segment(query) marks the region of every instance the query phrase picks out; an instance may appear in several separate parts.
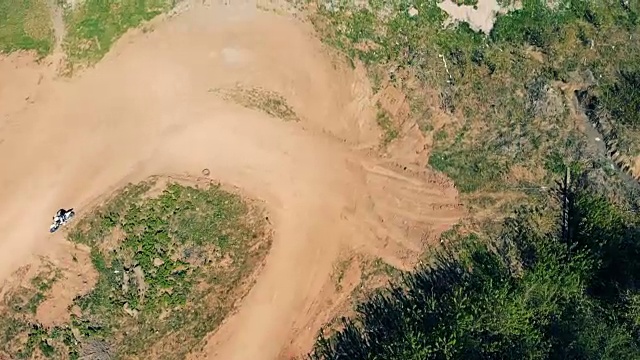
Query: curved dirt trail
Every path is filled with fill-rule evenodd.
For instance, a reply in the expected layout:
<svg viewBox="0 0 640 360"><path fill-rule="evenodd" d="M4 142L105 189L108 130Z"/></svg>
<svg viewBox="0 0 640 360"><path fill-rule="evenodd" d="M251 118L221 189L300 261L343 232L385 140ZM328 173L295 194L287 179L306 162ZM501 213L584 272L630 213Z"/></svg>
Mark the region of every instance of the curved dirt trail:
<svg viewBox="0 0 640 360"><path fill-rule="evenodd" d="M293 329L306 329L307 342L312 342L316 329L306 327L322 309L316 305L341 246L361 247L400 265L419 249L425 234L436 235L460 219L456 191L435 174L409 175L387 169L378 161L352 149L374 143L377 137L373 117L367 118L368 100L361 90L367 86L351 72L333 64L309 29L291 20L246 8L203 7L158 24L153 32L127 35L99 65L70 80L50 79L45 69L21 63L19 56L0 60L0 225L0 281L33 255L45 252L52 239L46 232L51 216L59 207L74 206L81 214L102 195L125 183L138 181L155 174L175 173L198 174L202 168L210 168L212 178L240 187L249 195L266 201L275 233L274 243L262 273L238 311L209 339L204 351L193 358L238 359L272 359L278 357L294 335ZM287 123L223 101L208 90L231 86L238 82L280 92L303 120L299 123Z"/></svg>

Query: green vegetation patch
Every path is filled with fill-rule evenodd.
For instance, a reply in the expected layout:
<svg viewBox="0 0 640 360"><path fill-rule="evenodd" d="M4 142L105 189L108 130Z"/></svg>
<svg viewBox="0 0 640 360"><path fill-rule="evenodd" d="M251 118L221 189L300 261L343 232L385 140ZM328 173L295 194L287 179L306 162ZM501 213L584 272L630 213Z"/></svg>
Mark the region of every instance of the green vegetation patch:
<svg viewBox="0 0 640 360"><path fill-rule="evenodd" d="M143 23L172 8L175 4L175 0L84 0L76 8L68 10L65 16L66 28L66 35L65 46L69 61L73 64L90 65L94 64L102 58L109 50L115 41L128 30L136 27Z"/></svg>
<svg viewBox="0 0 640 360"><path fill-rule="evenodd" d="M3 351L15 358L30 358L37 353L54 359L75 359L92 354L101 358L133 358L182 359L210 332L214 330L231 311L236 301L249 291L252 276L268 251L270 239L264 228L264 216L259 208L214 185L195 187L169 182L166 186L150 181L127 186L93 213L79 221L69 235L72 241L90 246L92 261L99 275L95 288L87 294L74 300L70 324L45 329L29 317L20 316L17 310L0 321L0 335L6 339ZM46 282L36 288L44 291Z"/></svg>
<svg viewBox="0 0 640 360"><path fill-rule="evenodd" d="M0 0L0 53L8 53L19 50L35 50L39 56L44 56L50 53L53 47L54 40L54 36L49 8L46 0Z"/></svg>
<svg viewBox="0 0 640 360"><path fill-rule="evenodd" d="M284 97L276 92L257 87L243 88L245 87L237 86L233 88L219 89L211 89L210 92L221 95L224 99L232 101L244 107L261 111L273 117L288 121L299 121L300 119L291 106L289 105Z"/></svg>
<svg viewBox="0 0 640 360"><path fill-rule="evenodd" d="M454 3L458 5L462 5L473 6L477 5L478 1L479 0L453 0Z"/></svg>
<svg viewBox="0 0 640 360"><path fill-rule="evenodd" d="M625 69L621 69L614 81L612 81L603 88L601 96L603 105L601 109L607 111L610 116L615 120L617 124L624 127L627 131L623 131L624 134L628 131L640 131L640 64L636 63ZM636 143L636 148L640 145Z"/></svg>
<svg viewBox="0 0 640 360"><path fill-rule="evenodd" d="M400 132L397 125L393 123L393 121L389 113L383 109L379 105L377 114L376 119L378 126L382 129L383 133L382 137L381 146L384 147L388 145L400 135Z"/></svg>
<svg viewBox="0 0 640 360"><path fill-rule="evenodd" d="M637 111L636 60L640 55L640 39L638 35L638 3L613 0L601 1L563 0L551 2L524 0L520 9L499 16L491 33L486 35L475 32L465 23L444 27L446 13L439 8L437 0L420 0L413 2L372 0L360 5L342 3L330 5L318 0L311 13L311 19L325 42L341 51L349 59L363 62L375 83L389 83L404 92L411 106L413 119L418 124L430 124L429 117L436 112L445 113L457 120L447 125L448 137L436 139L429 163L453 178L459 188L466 192L491 191L501 187L517 188L523 186L510 176L512 168L524 168L539 176L534 180L548 186L561 175L560 167L587 160L584 154L585 136L579 132L569 111L573 95L568 89L584 87L595 93L607 96L607 108L627 123L634 123ZM636 136L630 125L620 137ZM432 127L419 126L431 137ZM424 101L435 94L439 101Z"/></svg>
<svg viewBox="0 0 640 360"><path fill-rule="evenodd" d="M74 348L76 342L69 327L59 328L57 327L52 330L47 329L25 317L15 316L3 316L0 320L0 340L2 340L0 347L0 355L6 356L10 359L30 359L34 358L69 359L79 359L78 353L74 352L60 356L57 347L59 343Z"/></svg>

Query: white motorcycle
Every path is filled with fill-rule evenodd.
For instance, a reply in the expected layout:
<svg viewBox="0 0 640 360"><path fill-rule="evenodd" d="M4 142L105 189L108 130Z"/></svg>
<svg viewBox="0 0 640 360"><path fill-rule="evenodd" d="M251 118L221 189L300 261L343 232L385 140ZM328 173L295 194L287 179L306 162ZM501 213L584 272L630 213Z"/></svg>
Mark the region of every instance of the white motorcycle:
<svg viewBox="0 0 640 360"><path fill-rule="evenodd" d="M66 210L62 209L60 209L56 214L53 219L53 222L50 227L50 233L52 233L59 229L62 226L67 224L75 215L75 213L73 209Z"/></svg>

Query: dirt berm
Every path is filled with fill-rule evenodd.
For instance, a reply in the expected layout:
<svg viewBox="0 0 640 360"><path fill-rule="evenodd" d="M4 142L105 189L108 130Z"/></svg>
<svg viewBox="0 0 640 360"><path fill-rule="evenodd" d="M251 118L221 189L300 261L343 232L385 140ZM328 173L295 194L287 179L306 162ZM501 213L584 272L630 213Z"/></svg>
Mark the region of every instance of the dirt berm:
<svg viewBox="0 0 640 360"><path fill-rule="evenodd" d="M270 359L278 357L294 335L310 345L317 329L311 325L323 310L318 305L340 249L345 246L372 253L397 266L410 266L426 237L434 237L457 221L461 215L455 189L443 177L427 172L416 176L392 170L380 160L360 149L374 147L378 140L373 102L366 79L330 56L308 26L250 6L208 7L196 8L154 25L153 31L128 33L98 65L68 79L53 77L52 65L31 63L24 54L0 59L0 260L0 280L62 240L62 234L47 235L50 218L59 207L73 207L81 214L118 186L157 174L198 174L207 167L212 178L239 187L250 196L265 200L275 232L273 248L255 285L238 310L211 338L200 357L229 360ZM237 86L262 88L282 95L301 120L286 122L224 100L212 90Z"/></svg>

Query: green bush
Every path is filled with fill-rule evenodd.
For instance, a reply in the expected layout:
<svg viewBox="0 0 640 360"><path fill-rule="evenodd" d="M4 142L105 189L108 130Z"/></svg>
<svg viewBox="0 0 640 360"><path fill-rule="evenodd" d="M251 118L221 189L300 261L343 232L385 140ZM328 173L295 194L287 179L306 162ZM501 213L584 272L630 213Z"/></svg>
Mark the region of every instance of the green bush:
<svg viewBox="0 0 640 360"><path fill-rule="evenodd" d="M465 193L473 192L492 185L505 173L506 164L496 157L481 149L475 151L452 147L450 151L433 151L429 159L429 165L436 170L444 173L453 179L459 191Z"/></svg>
<svg viewBox="0 0 640 360"><path fill-rule="evenodd" d="M633 128L640 128L640 69L622 69L617 76L617 81L607 85L603 88L602 102L604 107L612 116L614 120L624 125L627 125Z"/></svg>

